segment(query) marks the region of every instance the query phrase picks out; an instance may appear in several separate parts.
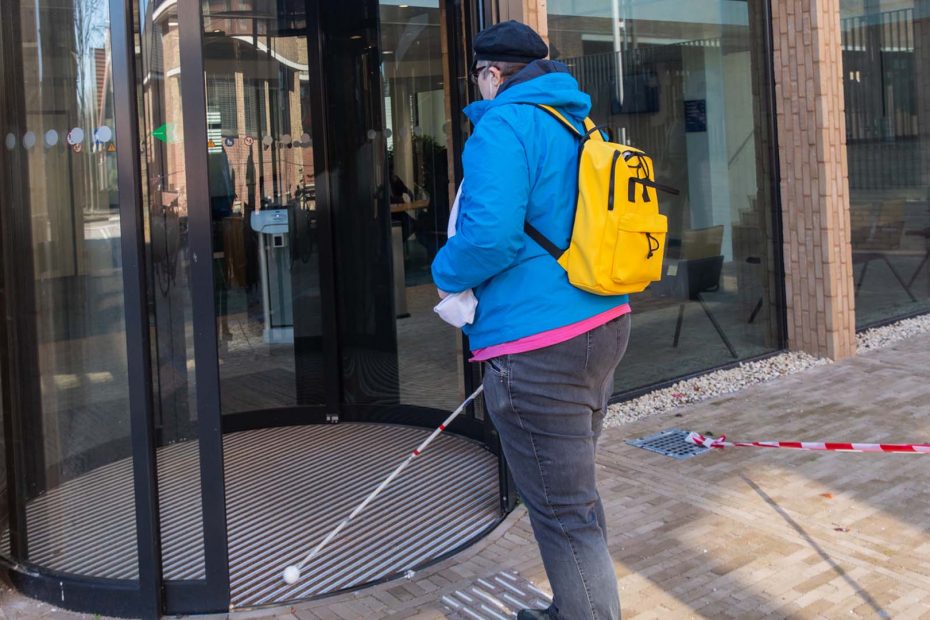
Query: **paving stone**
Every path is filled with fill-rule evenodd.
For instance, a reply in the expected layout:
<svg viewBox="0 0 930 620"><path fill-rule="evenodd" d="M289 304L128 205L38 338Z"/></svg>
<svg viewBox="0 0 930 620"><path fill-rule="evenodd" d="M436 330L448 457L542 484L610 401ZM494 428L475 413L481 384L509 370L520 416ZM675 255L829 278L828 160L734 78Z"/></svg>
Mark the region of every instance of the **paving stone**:
<svg viewBox="0 0 930 620"><path fill-rule="evenodd" d="M930 488L925 483L930 456L866 454L802 454L785 451L741 449L718 451L680 462L628 446L626 440L684 424L669 413L605 431L598 456L600 486L608 518L609 545L616 563L625 618L731 617L738 618L875 618L879 609L895 618L930 618L930 532ZM684 409L689 428L724 432L736 439L903 441L930 437L930 406L913 406L913 401L929 402L930 335L921 336L905 346L810 370ZM402 579L355 592L254 613L279 620L444 619L441 598L507 570L548 593L549 587L524 509L520 507L486 538L461 553ZM8 588L0 589L0 618L89 618L30 601ZM247 620L248 614L230 613L230 620Z"/></svg>

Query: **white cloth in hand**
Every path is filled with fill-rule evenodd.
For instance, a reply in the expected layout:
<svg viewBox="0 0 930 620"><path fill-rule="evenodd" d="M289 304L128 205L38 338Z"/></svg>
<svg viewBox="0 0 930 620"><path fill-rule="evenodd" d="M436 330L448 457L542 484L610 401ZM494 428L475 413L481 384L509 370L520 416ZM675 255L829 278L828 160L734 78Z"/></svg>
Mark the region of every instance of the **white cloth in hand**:
<svg viewBox="0 0 930 620"><path fill-rule="evenodd" d="M471 288L461 292L447 295L434 307L434 311L446 322L458 328L473 323L478 302ZM460 184L451 209L447 232L450 239L456 234L456 225L462 188Z"/></svg>

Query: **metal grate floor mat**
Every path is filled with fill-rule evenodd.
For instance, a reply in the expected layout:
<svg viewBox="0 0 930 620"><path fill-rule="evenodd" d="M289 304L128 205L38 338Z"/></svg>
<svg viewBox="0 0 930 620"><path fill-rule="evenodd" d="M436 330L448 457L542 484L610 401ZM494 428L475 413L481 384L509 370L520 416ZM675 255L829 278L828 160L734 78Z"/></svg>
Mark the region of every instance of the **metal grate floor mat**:
<svg viewBox="0 0 930 620"><path fill-rule="evenodd" d="M453 620L510 620L522 609L545 609L551 604L551 596L514 572L506 571L485 579L479 579L468 587L442 597L442 605L448 619Z"/></svg>
<svg viewBox="0 0 930 620"><path fill-rule="evenodd" d="M670 429L643 438L625 441L627 444L638 447L679 460L685 460L704 453L710 449L685 441L689 434L686 430Z"/></svg>
<svg viewBox="0 0 930 620"><path fill-rule="evenodd" d="M233 607L266 605L315 596L358 586L411 570L469 542L497 523L499 516L497 460L490 452L469 441L443 434L314 560L302 569L302 579L292 586L284 583L280 575L284 567L298 562L372 491L431 430L375 424L338 424L327 426L295 427L230 434L225 439L231 589Z"/></svg>
<svg viewBox="0 0 930 620"><path fill-rule="evenodd" d="M442 435L303 571L303 578L294 585L285 584L280 575L285 566L298 562L423 440L430 430L392 425L344 423L245 431L224 436L226 502L232 607L246 607L277 604L364 585L415 568L463 546L491 529L500 520L497 459L480 445L451 435ZM30 533L30 560L42 566L70 573L122 579L138 578L131 459L123 459L64 483L27 504L27 519L34 528ZM204 561L197 441L175 444L158 450L164 574L169 579L203 579ZM69 522L69 528L36 525Z"/></svg>

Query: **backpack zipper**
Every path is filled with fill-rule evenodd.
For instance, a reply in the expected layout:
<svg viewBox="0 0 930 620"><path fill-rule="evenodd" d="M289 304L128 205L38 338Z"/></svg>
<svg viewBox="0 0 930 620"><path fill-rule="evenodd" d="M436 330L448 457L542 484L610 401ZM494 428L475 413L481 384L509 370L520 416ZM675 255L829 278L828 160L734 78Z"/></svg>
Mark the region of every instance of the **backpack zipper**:
<svg viewBox="0 0 930 620"><path fill-rule="evenodd" d="M614 207L615 181L616 170L618 162L621 156L621 152L619 150L614 152L611 166L609 187L608 204L608 211L612 211Z"/></svg>

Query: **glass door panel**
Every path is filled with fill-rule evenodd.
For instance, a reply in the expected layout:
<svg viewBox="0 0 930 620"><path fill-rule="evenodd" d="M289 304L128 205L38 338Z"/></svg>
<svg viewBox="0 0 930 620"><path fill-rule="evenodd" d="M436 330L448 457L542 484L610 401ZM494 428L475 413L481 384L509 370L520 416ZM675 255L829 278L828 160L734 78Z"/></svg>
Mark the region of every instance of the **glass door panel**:
<svg viewBox="0 0 930 620"><path fill-rule="evenodd" d="M351 6L303 0L243 1L233 7L224 0L202 0L210 207L213 229L213 267L223 414L233 414L305 406L323 406L329 413L341 409L348 419L373 419L371 408L406 406L446 409L455 405L464 391L460 332L442 323L431 310L437 299L428 267L446 236L451 193L446 55L440 0L427 0L414 6L371 0L352 0ZM326 59L325 66L313 62L316 54Z"/></svg>
<svg viewBox="0 0 930 620"><path fill-rule="evenodd" d="M319 234L310 103L310 68L307 12L305 0L243 1L234 8L224 0L203 0L203 11L210 205L213 228L213 264L218 336L222 411L227 414L300 405L324 404Z"/></svg>
<svg viewBox="0 0 930 620"><path fill-rule="evenodd" d="M126 580L139 579L138 538L132 479L133 474L119 201L116 165L116 148L131 148L115 135L110 18L107 4L90 0L6 0L0 4L0 176L0 258L3 265L4 366L6 398L4 434L18 463L13 489L22 503L25 531L13 531L15 558L43 568L86 577Z"/></svg>
<svg viewBox="0 0 930 620"><path fill-rule="evenodd" d="M355 0L352 11L320 2L318 17L307 17L314 4L299 0L239 4L236 9L221 0L203 0L210 199L213 224L214 276L223 414L311 405L357 407L409 405L443 408L452 407L462 394L461 336L431 312L437 297L428 266L446 234L450 201L449 147L442 14L438 0L416 6ZM326 399L324 373L339 370L342 387ZM321 47L326 67L312 66L317 27L327 35ZM323 329L327 311L336 317L330 329ZM314 135L314 127L329 134L324 142ZM336 275L329 288L323 285L327 272ZM314 140L327 146L325 152L314 148Z"/></svg>
<svg viewBox="0 0 930 620"><path fill-rule="evenodd" d="M444 13L437 0L409 4L397 1L381 2L379 8L384 111L392 244L400 401L405 404L444 409L454 408L464 394L461 337L460 332L440 320L432 309L439 299L429 271L431 262L446 238L453 187L450 183L450 163L451 129L447 113L449 80L442 24Z"/></svg>
<svg viewBox="0 0 930 620"><path fill-rule="evenodd" d="M192 207L189 202L182 116L180 34L177 0L140 0L137 36L141 42L138 64L141 70L140 135L144 148L141 159L143 204L146 212L146 246L149 272L150 322L153 328L152 351L163 569L165 580L206 579L200 472L200 450L194 351L189 216Z"/></svg>

